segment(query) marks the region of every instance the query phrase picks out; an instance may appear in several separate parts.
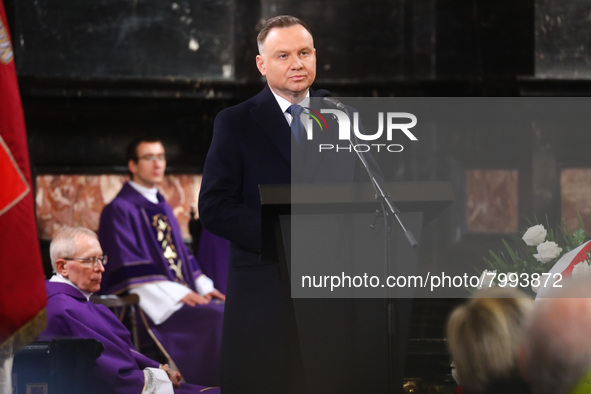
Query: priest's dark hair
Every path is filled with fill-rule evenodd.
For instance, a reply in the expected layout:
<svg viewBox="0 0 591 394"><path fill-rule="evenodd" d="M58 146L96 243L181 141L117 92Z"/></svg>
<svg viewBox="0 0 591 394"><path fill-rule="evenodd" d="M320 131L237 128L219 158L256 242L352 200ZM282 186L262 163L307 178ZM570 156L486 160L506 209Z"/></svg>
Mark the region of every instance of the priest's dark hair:
<svg viewBox="0 0 591 394"><path fill-rule="evenodd" d="M126 166L130 160L137 163L139 159L137 149L140 144L145 142L149 143L153 143L160 142L162 145L162 141L159 137L152 135L143 135L135 138L131 140L127 146L126 151ZM133 175L128 169L128 174L131 180L133 179Z"/></svg>
<svg viewBox="0 0 591 394"><path fill-rule="evenodd" d="M137 148L140 144L145 142L149 143L162 142L161 138L153 135L145 135L134 138L127 146L126 153L126 164L131 160L135 162L139 160Z"/></svg>

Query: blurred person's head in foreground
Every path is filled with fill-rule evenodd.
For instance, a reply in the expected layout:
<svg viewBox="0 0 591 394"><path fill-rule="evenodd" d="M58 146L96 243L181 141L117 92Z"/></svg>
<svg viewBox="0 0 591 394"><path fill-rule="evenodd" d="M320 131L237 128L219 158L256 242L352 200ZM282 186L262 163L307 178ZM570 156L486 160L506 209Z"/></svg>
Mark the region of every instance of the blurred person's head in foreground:
<svg viewBox="0 0 591 394"><path fill-rule="evenodd" d="M533 300L517 289L494 287L478 292L466 302L455 308L450 315L447 326L447 338L449 351L456 368L455 373L456 380L469 393L529 393L527 385L521 378L519 373L518 352L521 344L525 322L533 306Z"/></svg>
<svg viewBox="0 0 591 394"><path fill-rule="evenodd" d="M534 394L591 393L591 278L581 278L561 282L562 288L558 288L553 292L547 293L546 297L537 300L530 320L527 325L521 364L523 372L530 383Z"/></svg>

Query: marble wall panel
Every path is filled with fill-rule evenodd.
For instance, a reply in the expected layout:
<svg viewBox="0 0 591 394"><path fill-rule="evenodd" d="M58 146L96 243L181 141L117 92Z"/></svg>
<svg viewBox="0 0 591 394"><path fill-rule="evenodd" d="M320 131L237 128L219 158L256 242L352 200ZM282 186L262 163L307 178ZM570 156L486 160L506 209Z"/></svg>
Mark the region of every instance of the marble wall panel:
<svg viewBox="0 0 591 394"><path fill-rule="evenodd" d="M561 185L561 214L565 221L568 228L572 231L579 228L579 213L583 220L583 224L587 231L587 233L591 233L591 221L590 217L591 207L591 169L585 168L572 168L561 171L560 181Z"/></svg>
<svg viewBox="0 0 591 394"><path fill-rule="evenodd" d="M518 170L479 170L466 170L466 193L467 225L468 231L482 233L514 233L518 231Z"/></svg>
<svg viewBox="0 0 591 394"><path fill-rule="evenodd" d="M104 206L114 198L128 177L120 175L41 175L36 178L36 198L37 222L40 239L50 240L60 227L64 225L83 226L98 231L100 214ZM158 188L171 206L179 223L185 239L190 240L188 227L191 206L197 209L197 201L201 183L201 175L168 175Z"/></svg>

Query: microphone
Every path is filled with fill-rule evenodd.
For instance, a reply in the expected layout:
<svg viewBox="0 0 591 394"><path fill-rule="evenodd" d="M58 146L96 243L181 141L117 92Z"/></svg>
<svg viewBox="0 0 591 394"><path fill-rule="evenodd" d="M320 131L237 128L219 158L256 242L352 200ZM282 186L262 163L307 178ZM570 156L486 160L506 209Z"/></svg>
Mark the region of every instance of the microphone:
<svg viewBox="0 0 591 394"><path fill-rule="evenodd" d="M330 104L338 109L343 110L341 111L346 111L346 108L344 104L335 98L331 97L324 97L323 100L324 101Z"/></svg>
<svg viewBox="0 0 591 394"><path fill-rule="evenodd" d="M368 174L370 181L376 193L376 199L381 199L382 203L386 205L391 213L397 221L404 233L411 247L415 248L420 246L410 229L407 229L399 216L400 212L396 206L391 200L389 195L385 192L371 167L362 153L356 150L355 151L360 161ZM331 97L331 94L328 90L322 89L315 92L315 96L322 97L323 101L340 110L346 113L350 120L352 118L349 109L341 102L335 98ZM358 142L355 135L351 134L349 141L351 145L355 145L354 142ZM333 117L338 122L335 115L333 113Z"/></svg>
<svg viewBox="0 0 591 394"><path fill-rule="evenodd" d="M340 110L345 111L346 109L345 105L341 102L335 98L333 97L331 92L325 89L320 89L316 91L314 91L314 97L321 97L323 101Z"/></svg>

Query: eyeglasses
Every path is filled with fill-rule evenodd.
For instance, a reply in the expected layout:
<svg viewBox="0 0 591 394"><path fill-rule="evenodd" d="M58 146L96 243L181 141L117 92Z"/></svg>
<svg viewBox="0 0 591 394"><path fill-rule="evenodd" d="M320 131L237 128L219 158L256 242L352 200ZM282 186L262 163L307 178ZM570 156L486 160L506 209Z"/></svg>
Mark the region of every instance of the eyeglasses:
<svg viewBox="0 0 591 394"><path fill-rule="evenodd" d="M95 256L83 259L79 258L74 258L64 257L63 260L74 261L78 261L84 264L86 264L91 265L94 269L99 262L104 266L106 265L108 260L108 256L104 255L100 255L102 256Z"/></svg>
<svg viewBox="0 0 591 394"><path fill-rule="evenodd" d="M154 161L158 160L161 161L166 161L166 155L164 154L147 154L140 157L139 156L139 160Z"/></svg>

